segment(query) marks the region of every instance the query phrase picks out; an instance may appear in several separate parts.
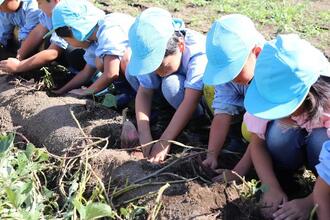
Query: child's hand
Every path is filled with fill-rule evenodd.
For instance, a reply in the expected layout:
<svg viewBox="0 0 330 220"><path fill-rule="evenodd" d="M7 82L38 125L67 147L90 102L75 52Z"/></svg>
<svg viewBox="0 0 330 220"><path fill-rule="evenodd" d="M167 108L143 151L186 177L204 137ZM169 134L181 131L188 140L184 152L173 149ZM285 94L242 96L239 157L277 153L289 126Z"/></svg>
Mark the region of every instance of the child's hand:
<svg viewBox="0 0 330 220"><path fill-rule="evenodd" d="M207 157L203 162L202 162L204 166L212 169L216 169L218 165L217 156L213 155L215 154L209 154L208 152Z"/></svg>
<svg viewBox="0 0 330 220"><path fill-rule="evenodd" d="M0 61L0 70L5 71L3 72L14 73L18 71L18 67L20 63L20 61L18 59L14 58L9 58L6 60Z"/></svg>
<svg viewBox="0 0 330 220"><path fill-rule="evenodd" d="M280 209L276 211L273 215L274 220L283 220L292 219L307 220L309 216L310 212L313 207L313 203L312 196L309 196L301 199L297 199L284 203L285 204L279 206Z"/></svg>
<svg viewBox="0 0 330 220"><path fill-rule="evenodd" d="M168 142L164 141L159 141L159 142L155 144L152 148L149 161L152 163L154 163L158 164L164 161L168 152L170 148L170 144Z"/></svg>
<svg viewBox="0 0 330 220"><path fill-rule="evenodd" d="M275 187L270 187L269 191L268 191L263 194L262 201L262 207L261 211L264 217L268 219L268 218L271 219L272 218L274 213L279 209L280 205L284 204L288 199L285 193L280 189L274 188Z"/></svg>

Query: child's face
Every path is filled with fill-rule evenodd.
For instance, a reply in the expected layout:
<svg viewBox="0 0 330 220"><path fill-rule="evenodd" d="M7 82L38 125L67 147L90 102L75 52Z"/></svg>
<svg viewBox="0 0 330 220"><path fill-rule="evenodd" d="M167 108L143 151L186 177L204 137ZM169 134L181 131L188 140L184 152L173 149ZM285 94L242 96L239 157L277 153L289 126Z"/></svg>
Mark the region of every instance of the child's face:
<svg viewBox="0 0 330 220"><path fill-rule="evenodd" d="M166 56L163 60L161 64L157 69L155 72L155 73L161 77L165 77L175 72L177 72L180 67L181 63L182 53L184 51L185 45L183 37L182 40L180 37L178 44L178 51L174 54Z"/></svg>
<svg viewBox="0 0 330 220"><path fill-rule="evenodd" d="M39 9L43 11L47 16L51 17L52 11L59 1L57 0L49 0L51 1L43 0L37 0L38 5Z"/></svg>
<svg viewBox="0 0 330 220"><path fill-rule="evenodd" d="M256 62L258 56L261 50L261 48L259 47L255 47L250 54L246 62L238 76L233 80L235 83L245 85L249 84L249 82L253 79Z"/></svg>
<svg viewBox="0 0 330 220"><path fill-rule="evenodd" d="M157 75L158 75L161 77L165 77L175 72L179 69L181 62L181 58L182 54L181 52L177 52L177 53L168 56L163 59L163 61L156 71L155 71Z"/></svg>
<svg viewBox="0 0 330 220"><path fill-rule="evenodd" d="M89 47L90 46L90 42L88 41L79 41L72 37L63 37L64 40L68 42L71 46L79 48L85 48L85 49Z"/></svg>
<svg viewBox="0 0 330 220"><path fill-rule="evenodd" d="M5 0L0 6L0 12L10 13L14 13L20 6L20 0Z"/></svg>

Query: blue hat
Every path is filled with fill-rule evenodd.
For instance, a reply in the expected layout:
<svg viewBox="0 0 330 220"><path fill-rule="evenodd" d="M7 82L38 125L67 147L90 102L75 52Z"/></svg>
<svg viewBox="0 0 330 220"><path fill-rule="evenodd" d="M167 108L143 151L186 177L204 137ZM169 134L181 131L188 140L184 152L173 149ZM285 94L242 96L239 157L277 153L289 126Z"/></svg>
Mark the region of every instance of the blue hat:
<svg viewBox="0 0 330 220"><path fill-rule="evenodd" d="M252 50L257 45L262 45L265 41L261 34L257 31L253 22L246 16L238 14L225 15L220 19L214 22L210 30L207 35L206 44L206 53L208 61L203 78L203 83L211 85L219 85L231 81L240 73L246 62L248 57Z"/></svg>
<svg viewBox="0 0 330 220"><path fill-rule="evenodd" d="M157 8L149 8L142 12L140 16L136 18L136 19L129 31L129 41L130 47L132 51L132 55L128 66L128 70L131 75L141 75L148 74L156 70L161 64L164 58L168 42L175 30L173 23L171 14L167 11L163 9Z"/></svg>
<svg viewBox="0 0 330 220"><path fill-rule="evenodd" d="M53 29L50 33L57 29L57 28L66 26L72 29L73 36L76 40L83 41L87 40L93 32L99 20L105 16L105 13L101 10L97 8L90 2L86 0L63 0L58 3L52 12L52 19Z"/></svg>
<svg viewBox="0 0 330 220"><path fill-rule="evenodd" d="M0 6L4 1L5 0L0 0Z"/></svg>
<svg viewBox="0 0 330 220"><path fill-rule="evenodd" d="M289 35L279 35L276 39L265 44L264 47L257 60L254 78L249 87L246 95L244 104L248 112L260 118L272 120L288 116L294 112L302 103L305 99L312 85L316 82L320 75L330 76L330 65L324 54L305 40L300 39L298 35L291 34Z"/></svg>

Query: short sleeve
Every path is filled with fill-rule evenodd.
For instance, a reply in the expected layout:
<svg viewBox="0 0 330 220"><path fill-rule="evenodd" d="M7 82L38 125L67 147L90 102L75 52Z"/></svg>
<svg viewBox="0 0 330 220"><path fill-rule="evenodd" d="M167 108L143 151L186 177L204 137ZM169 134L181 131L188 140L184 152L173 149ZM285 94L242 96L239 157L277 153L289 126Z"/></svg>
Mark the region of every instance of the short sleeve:
<svg viewBox="0 0 330 220"><path fill-rule="evenodd" d="M123 56L129 44L128 41L128 31L134 20L131 16L123 14L117 13L112 13L114 14L107 15L103 21L99 22L99 29L97 32L98 46L95 52L96 56L102 58L107 55L113 55L121 57Z"/></svg>
<svg viewBox="0 0 330 220"><path fill-rule="evenodd" d="M92 44L87 48L85 53L84 55L84 59L86 62L86 64L94 68L96 68L96 62L95 64L96 60L95 51L97 47L97 45L98 44L94 43Z"/></svg>
<svg viewBox="0 0 330 220"><path fill-rule="evenodd" d="M330 140L328 141L326 141L323 145L319 158L320 163L317 166L316 164L316 169L320 177L329 185L330 185Z"/></svg>
<svg viewBox="0 0 330 220"><path fill-rule="evenodd" d="M248 131L255 134L259 137L264 140L267 127L269 121L267 120L261 119L254 116L247 112L244 114L244 118L243 120L246 125Z"/></svg>
<svg viewBox="0 0 330 220"><path fill-rule="evenodd" d="M191 58L188 65L186 77L185 84L184 83L185 88L189 88L197 90L203 90L203 82L202 80L205 69L207 62L207 58L205 54L203 53L199 53L201 54L197 54Z"/></svg>
<svg viewBox="0 0 330 220"><path fill-rule="evenodd" d="M225 113L231 115L236 115L241 113L245 110L244 105L244 97L246 93L247 87L248 86L239 85L232 82L228 82L228 83L220 85L215 86L215 93L213 102L212 106L214 109L215 114L220 113Z"/></svg>
<svg viewBox="0 0 330 220"><path fill-rule="evenodd" d="M154 73L151 73L149 74L137 76L138 79L140 84L143 88L150 89L156 89L160 88L160 87L162 80L158 75Z"/></svg>
<svg viewBox="0 0 330 220"><path fill-rule="evenodd" d="M24 18L25 22L24 26L20 28L18 39L20 41L22 41L26 39L29 34L39 23L39 16L41 13L41 12L38 8L37 4L35 1L31 1L27 6L26 11L26 17Z"/></svg>

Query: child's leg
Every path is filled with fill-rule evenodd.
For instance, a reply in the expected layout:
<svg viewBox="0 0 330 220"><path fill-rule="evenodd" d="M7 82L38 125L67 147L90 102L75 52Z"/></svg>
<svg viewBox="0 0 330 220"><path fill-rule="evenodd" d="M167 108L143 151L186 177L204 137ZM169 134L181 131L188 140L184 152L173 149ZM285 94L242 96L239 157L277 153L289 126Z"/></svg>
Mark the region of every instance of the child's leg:
<svg viewBox="0 0 330 220"><path fill-rule="evenodd" d="M279 168L292 171L296 170L302 166L304 161L304 155L303 148L305 137L307 133L303 129L292 127L288 127L288 125L284 125L281 121L277 120L270 122L267 128L266 137L267 148L273 160L273 165Z"/></svg>
<svg viewBox="0 0 330 220"><path fill-rule="evenodd" d="M329 220L330 218L330 187L322 178L318 178L315 185L313 193L314 204L318 204L317 214L319 220Z"/></svg>
<svg viewBox="0 0 330 220"><path fill-rule="evenodd" d="M164 78L162 78L162 84L161 86L162 92L164 96L167 101L173 108L178 109L184 98L185 92L185 90L184 83L186 79L185 76L177 74L172 74ZM201 104L199 104L194 114L194 118L200 116L204 114L204 109Z"/></svg>

